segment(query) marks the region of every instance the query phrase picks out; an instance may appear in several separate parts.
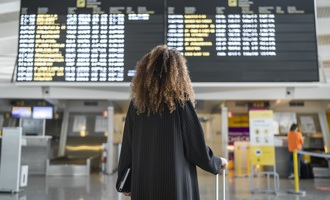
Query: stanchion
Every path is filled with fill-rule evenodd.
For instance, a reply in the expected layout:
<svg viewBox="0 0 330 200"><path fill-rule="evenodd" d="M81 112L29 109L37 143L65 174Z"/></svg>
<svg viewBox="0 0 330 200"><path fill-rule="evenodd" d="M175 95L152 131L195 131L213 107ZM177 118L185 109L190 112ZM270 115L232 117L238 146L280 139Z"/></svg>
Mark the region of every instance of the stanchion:
<svg viewBox="0 0 330 200"><path fill-rule="evenodd" d="M251 172L251 160L250 153L250 149L251 148L247 147L247 174L250 174Z"/></svg>
<svg viewBox="0 0 330 200"><path fill-rule="evenodd" d="M247 143L248 142L235 142L235 177L248 177L251 171L251 166L250 149ZM243 159L244 158L246 159Z"/></svg>
<svg viewBox="0 0 330 200"><path fill-rule="evenodd" d="M306 191L303 191L299 190L299 181L298 164L298 159L297 152L295 149L293 152L293 156L294 172L294 190L289 190L288 193L293 194L301 195L304 196L306 195Z"/></svg>
<svg viewBox="0 0 330 200"><path fill-rule="evenodd" d="M237 159L238 164L237 162L237 169L238 167L237 172L237 176L240 176L238 177L242 176L242 172L241 159L241 150L239 146L237 148L237 155L234 156L238 156Z"/></svg>

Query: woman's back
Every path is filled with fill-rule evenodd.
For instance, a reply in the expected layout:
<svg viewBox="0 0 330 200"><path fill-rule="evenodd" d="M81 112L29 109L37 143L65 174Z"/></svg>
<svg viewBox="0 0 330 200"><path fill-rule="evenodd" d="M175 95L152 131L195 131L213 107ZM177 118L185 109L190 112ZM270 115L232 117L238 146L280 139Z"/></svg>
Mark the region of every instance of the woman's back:
<svg viewBox="0 0 330 200"><path fill-rule="evenodd" d="M125 168L123 165L129 165L129 161L132 160L131 166L132 170L131 189L133 200L169 200L198 200L199 196L196 166L197 165L205 170L215 174L219 172L221 164L221 160L217 157L213 155L212 151L205 145L204 135L196 114L191 103L189 101L183 108L179 106L172 114L166 107L162 115L156 114L146 115L148 114L137 114L132 102L127 115L125 126L125 130L131 130L131 133L124 133L123 146L123 152L131 151L131 156L126 156L122 153L119 166L119 176L123 173ZM131 141L131 148L129 144L124 141Z"/></svg>
<svg viewBox="0 0 330 200"><path fill-rule="evenodd" d="M185 169L189 168L189 164L184 157L184 153L182 135L180 125L180 117L178 109L171 114L166 107L162 115L156 114L152 114L148 116L145 114L137 115L133 113L134 119L132 141L135 141L132 145L132 162L133 174L137 174L132 179L132 199L136 198L141 200L154 199L174 199L197 199L195 198L188 198L187 194L191 193L183 192L188 188L181 188L190 185L186 180L187 176L192 172L186 174ZM198 194L193 196L199 196Z"/></svg>

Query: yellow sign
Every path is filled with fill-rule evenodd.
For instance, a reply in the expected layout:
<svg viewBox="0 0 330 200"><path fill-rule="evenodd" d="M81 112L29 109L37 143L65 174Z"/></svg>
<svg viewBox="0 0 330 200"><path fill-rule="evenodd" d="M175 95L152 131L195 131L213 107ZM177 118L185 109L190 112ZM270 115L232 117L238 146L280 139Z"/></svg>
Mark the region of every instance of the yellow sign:
<svg viewBox="0 0 330 200"><path fill-rule="evenodd" d="M274 146L251 146L251 150L250 154L252 155L252 161L251 159L252 165L275 165L275 153Z"/></svg>
<svg viewBox="0 0 330 200"><path fill-rule="evenodd" d="M228 126L231 127L249 127L249 117L247 115L243 115L241 116L234 116L230 118L228 118Z"/></svg>
<svg viewBox="0 0 330 200"><path fill-rule="evenodd" d="M237 7L237 0L228 0L228 5L231 7Z"/></svg>
<svg viewBox="0 0 330 200"><path fill-rule="evenodd" d="M85 7L85 0L77 0L77 7L81 8L84 7Z"/></svg>
<svg viewBox="0 0 330 200"><path fill-rule="evenodd" d="M275 158L274 137L273 116L273 112L270 110L263 110L261 111L250 111L249 113L250 121L249 119L250 127L250 137L251 153L250 151L252 165L268 165L275 166Z"/></svg>
<svg viewBox="0 0 330 200"><path fill-rule="evenodd" d="M250 111L249 115L251 119L252 118L271 118L272 120L273 116L273 111L269 110L264 110L260 111Z"/></svg>

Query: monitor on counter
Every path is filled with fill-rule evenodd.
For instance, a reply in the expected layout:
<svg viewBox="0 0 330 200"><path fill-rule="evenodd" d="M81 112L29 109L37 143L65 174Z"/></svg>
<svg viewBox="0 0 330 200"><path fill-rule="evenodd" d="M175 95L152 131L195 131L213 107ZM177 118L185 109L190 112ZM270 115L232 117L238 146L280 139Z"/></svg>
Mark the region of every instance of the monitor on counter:
<svg viewBox="0 0 330 200"><path fill-rule="evenodd" d="M33 111L32 118L35 119L53 119L53 107L47 106L49 107L36 106L34 108L33 106Z"/></svg>
<svg viewBox="0 0 330 200"><path fill-rule="evenodd" d="M11 110L11 114L12 118L30 118L32 114L32 108L30 107L13 106Z"/></svg>

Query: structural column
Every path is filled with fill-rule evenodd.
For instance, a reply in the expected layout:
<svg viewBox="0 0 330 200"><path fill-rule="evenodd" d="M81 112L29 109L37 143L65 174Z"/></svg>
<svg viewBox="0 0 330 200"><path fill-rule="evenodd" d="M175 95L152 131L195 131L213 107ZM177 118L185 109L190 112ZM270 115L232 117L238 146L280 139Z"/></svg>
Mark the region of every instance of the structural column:
<svg viewBox="0 0 330 200"><path fill-rule="evenodd" d="M321 127L321 131L323 135L324 145L324 146L326 153L330 152L330 136L329 129L328 125L329 127L327 120L326 113L323 109L323 111L319 111L318 113Z"/></svg>
<svg viewBox="0 0 330 200"><path fill-rule="evenodd" d="M59 149L58 156L60 157L65 155L65 150L67 139L68 130L69 118L69 112L67 108L65 109L64 110L63 118L62 122L60 138Z"/></svg>
<svg viewBox="0 0 330 200"><path fill-rule="evenodd" d="M228 142L228 111L227 107L222 107L221 109L222 125L222 157L226 157L224 158L228 159L228 148L227 150Z"/></svg>
<svg viewBox="0 0 330 200"><path fill-rule="evenodd" d="M114 125L114 108L113 106L109 106L108 109L108 129L107 146L107 155L106 172L108 174L112 174L114 171L113 163L114 159L114 147L113 143Z"/></svg>

